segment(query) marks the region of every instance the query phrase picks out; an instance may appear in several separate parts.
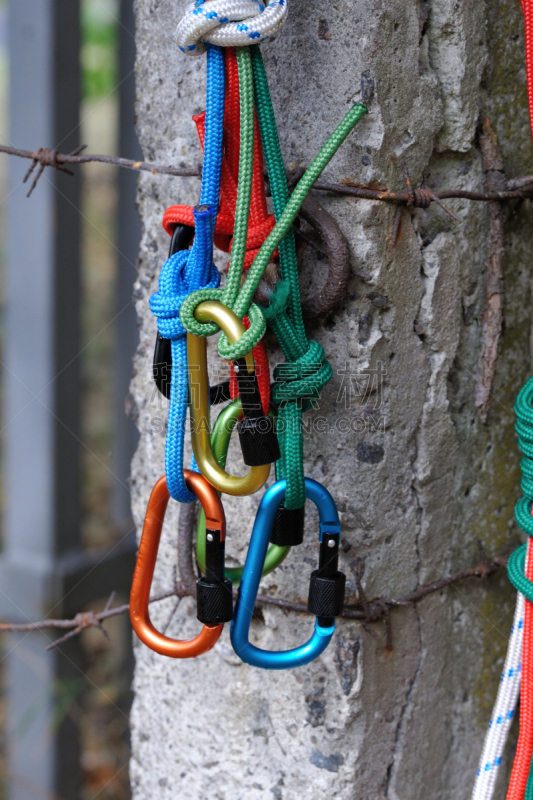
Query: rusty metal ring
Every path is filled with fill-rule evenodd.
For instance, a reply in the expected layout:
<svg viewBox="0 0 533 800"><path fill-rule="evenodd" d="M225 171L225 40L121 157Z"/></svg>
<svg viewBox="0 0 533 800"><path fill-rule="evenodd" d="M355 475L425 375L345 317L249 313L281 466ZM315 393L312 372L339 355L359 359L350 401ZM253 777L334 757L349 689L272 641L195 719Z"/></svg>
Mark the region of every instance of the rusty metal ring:
<svg viewBox="0 0 533 800"><path fill-rule="evenodd" d="M323 288L314 295L302 302L302 310L305 320L314 320L328 313L344 298L351 272L349 251L347 242L335 219L329 214L314 196L308 195L301 208L300 215L305 221L309 223L319 236L324 246L325 255L328 261L328 274Z"/></svg>

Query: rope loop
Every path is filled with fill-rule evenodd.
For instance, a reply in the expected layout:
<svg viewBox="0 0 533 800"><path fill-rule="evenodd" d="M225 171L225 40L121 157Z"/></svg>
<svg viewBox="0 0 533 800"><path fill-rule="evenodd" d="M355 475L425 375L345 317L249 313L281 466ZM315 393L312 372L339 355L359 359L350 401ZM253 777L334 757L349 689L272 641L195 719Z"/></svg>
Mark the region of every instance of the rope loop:
<svg viewBox="0 0 533 800"><path fill-rule="evenodd" d="M250 321L250 326L236 344L231 344L223 332L219 338L218 343L218 351L221 357L228 361L233 361L243 357L255 347L264 335L266 328L266 324L260 309L256 304L252 303L249 308L247 314ZM210 336L216 334L220 329L216 323L201 323L194 316L194 309L202 302L208 300L218 300L224 304L224 289L203 289L187 296L184 300L181 307L181 322L185 330L197 336Z"/></svg>
<svg viewBox="0 0 533 800"><path fill-rule="evenodd" d="M266 330L266 323L259 307L253 302L249 308L247 315L250 321L250 327L235 344L230 344L225 334L222 332L217 345L219 354L227 361L233 361L242 358L256 346L263 337Z"/></svg>
<svg viewBox="0 0 533 800"><path fill-rule="evenodd" d="M529 536L533 536L533 517L531 516L532 500L526 497L521 497L517 502L515 506L515 518L520 528Z"/></svg>
<svg viewBox="0 0 533 800"><path fill-rule="evenodd" d="M188 55L197 56L203 54L206 49L205 42L221 47L243 47L262 42L271 38L279 31L285 20L287 13L287 0L270 0L266 6L259 0L210 0L206 3L202 2L190 6L176 28L176 40L180 50Z"/></svg>
<svg viewBox="0 0 533 800"><path fill-rule="evenodd" d="M508 578L517 591L524 595L528 601L533 603L533 582L528 579L525 574L525 560L527 548L527 542L514 550L509 557L507 566Z"/></svg>
<svg viewBox="0 0 533 800"><path fill-rule="evenodd" d="M186 336L187 331L180 320L180 312L184 302L190 294L192 288L200 282L205 288L201 291L214 292L220 284L220 276L214 262L207 265L207 274L205 274L204 265L199 263L200 259L196 258L194 250L186 250L174 254L166 261L161 270L159 281L159 291L150 297L150 308L157 320L159 333L165 338L175 340ZM197 237L197 244L205 236L209 237L212 221L213 209L209 206L194 208Z"/></svg>

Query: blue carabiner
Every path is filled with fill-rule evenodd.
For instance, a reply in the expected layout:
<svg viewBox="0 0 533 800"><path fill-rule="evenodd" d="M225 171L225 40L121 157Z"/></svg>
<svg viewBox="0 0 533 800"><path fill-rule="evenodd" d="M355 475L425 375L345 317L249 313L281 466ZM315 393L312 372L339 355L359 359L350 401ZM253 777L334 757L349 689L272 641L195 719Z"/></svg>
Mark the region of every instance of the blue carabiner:
<svg viewBox="0 0 533 800"><path fill-rule="evenodd" d="M236 654L246 663L265 669L287 669L304 665L316 659L327 647L335 630L335 619L342 611L345 583L345 575L338 571L338 554L340 539L340 524L337 510L331 494L318 482L305 478L306 496L313 501L318 508L320 521L320 545L319 568L312 573L309 594L308 610L317 616L314 631L310 639L300 647L283 651L268 651L260 649L249 642L249 630L271 532L277 510L285 498L286 480L280 480L267 490L260 503L253 529L245 563L230 631L231 641Z"/></svg>

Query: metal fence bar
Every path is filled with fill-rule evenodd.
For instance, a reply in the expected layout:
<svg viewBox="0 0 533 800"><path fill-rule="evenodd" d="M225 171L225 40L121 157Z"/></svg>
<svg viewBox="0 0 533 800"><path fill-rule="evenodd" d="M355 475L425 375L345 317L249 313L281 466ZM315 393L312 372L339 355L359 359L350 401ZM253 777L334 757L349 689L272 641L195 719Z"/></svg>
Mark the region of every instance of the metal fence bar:
<svg viewBox="0 0 533 800"><path fill-rule="evenodd" d="M71 615L88 603L108 595L111 590L128 593L134 561L134 535L106 554L85 554L80 547L80 350L79 317L80 295L80 176L68 177L47 169L29 202L22 180L27 165L15 159L9 161L9 190L7 206L5 287L6 297L3 361L4 526L3 549L0 559L0 618L24 622L47 616ZM78 800L80 793L79 748L77 726L66 710L83 676L83 663L76 639L56 652L46 653L43 633L10 636L6 661L8 704L8 800ZM79 0L10 0L8 14L10 77L10 141L31 150L40 145L73 149L78 143L80 77L79 72ZM129 476L129 459L135 445L135 432L122 411L131 371L131 358L138 336L131 303L117 319L116 397L120 397L121 413L116 410L116 455L118 486ZM121 184L119 248L122 253L117 284L117 312L130 302L140 227L133 207L136 182ZM123 108L130 104L128 137L120 145L132 153L133 77L121 88ZM120 68L133 67L132 40L128 33ZM129 517L129 493L122 490L117 520ZM131 1L123 0L127 28L133 30Z"/></svg>
<svg viewBox="0 0 533 800"><path fill-rule="evenodd" d="M117 217L118 231L118 256L115 303L116 311L114 373L114 472L118 479L115 483L112 501L113 521L125 527L132 526L130 493L127 488L132 457L137 445L138 435L134 423L126 416L125 405L132 373L132 362L139 338L135 312L132 300L133 283L137 275L136 266L141 236L141 223L135 204L138 175L133 171L121 169L118 175L119 200ZM142 153L135 130L134 118L135 108L135 21L132 0L121 0L120 13L119 46L120 111L119 120L119 154L129 158L142 160Z"/></svg>
<svg viewBox="0 0 533 800"><path fill-rule="evenodd" d="M10 619L39 619L61 598L62 588L55 580L57 559L74 552L79 546L80 513L79 496L79 304L80 178L47 171L29 204L22 180L27 165L14 159L9 162L9 198L7 216L6 301L4 351L4 476L5 480L4 545L1 574L1 614ZM23 147L55 146L68 151L79 143L79 0L12 0L9 5L10 115L10 139ZM7 661L8 707L8 793L10 800L34 800L38 798L77 798L79 775L68 773L68 762L77 763L77 741L63 718L54 719L66 677L79 659L72 647L73 662L44 651L43 635L35 634L10 638Z"/></svg>

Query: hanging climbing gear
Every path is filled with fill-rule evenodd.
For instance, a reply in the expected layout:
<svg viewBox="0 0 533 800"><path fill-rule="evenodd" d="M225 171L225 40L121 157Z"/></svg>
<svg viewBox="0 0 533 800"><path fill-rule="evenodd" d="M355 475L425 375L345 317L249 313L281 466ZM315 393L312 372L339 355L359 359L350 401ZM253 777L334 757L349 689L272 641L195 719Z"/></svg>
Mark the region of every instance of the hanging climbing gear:
<svg viewBox="0 0 533 800"><path fill-rule="evenodd" d="M286 180L266 78L259 49L252 46L248 55L238 54L240 79L242 71L246 84L251 84L250 61L254 71L256 96L259 100L256 107L277 223L259 250L240 290L235 269L231 261L225 288L221 290L203 290L190 294L182 304L181 317L184 328L198 336L216 333L216 327L201 325L194 319L193 309L200 300L218 299L233 309L239 318L247 313L251 322L248 340L243 339L239 349L229 347L224 337L220 337L218 347L221 356L229 360L241 356L245 343L249 348L263 332L264 318L268 321L291 363L278 367L273 399L279 405L281 458L276 465L276 476L288 480L288 493L276 529L281 531L276 543L280 545L298 544L303 538L303 508L305 500L305 489L303 469L303 430L301 416L304 409L310 407L310 400L317 400L320 390L330 379L332 370L319 343L307 341L302 319L294 238L292 223L312 185L348 134L367 111L366 107L360 104L353 106L304 174L289 199ZM274 251L279 246L282 282L277 284L268 309L262 308L260 314L261 326L254 328L257 307L252 301L252 297ZM241 103L241 154L239 187L246 162L251 164L251 146L253 142L253 103L250 99L250 108ZM243 132L246 126L250 140L246 147ZM239 197L236 212L236 231L239 208Z"/></svg>
<svg viewBox="0 0 533 800"><path fill-rule="evenodd" d="M185 249L173 254L164 264L159 279L159 291L150 298L150 307L157 319L159 332L163 338L171 340L172 357L171 384L165 455L165 469L168 487L172 497L181 502L194 502L195 496L187 489L183 467L185 427L188 403L188 379L186 333L180 321L181 304L189 292L202 287L217 288L220 282L220 276L212 258L213 240L220 190L220 176L222 157L225 85L224 53L221 49L207 45L207 80L204 155L200 204L192 212L195 234L191 250Z"/></svg>
<svg viewBox="0 0 533 800"><path fill-rule="evenodd" d="M205 339L188 334L187 340L190 384L191 441L197 465L208 481L220 491L233 495L251 494L262 487L268 478L271 463L280 457L272 418L264 414L257 382L255 367L251 353L234 361L239 383L244 418L237 426L244 462L252 468L243 479L230 475L220 467L213 453L210 436L208 394L207 355ZM232 311L219 302L203 302L195 310L196 318L206 321L216 320L231 344L236 343L246 334L244 326Z"/></svg>
<svg viewBox="0 0 533 800"><path fill-rule="evenodd" d="M527 544L520 547L511 554L508 564L508 575L514 586L525 598L521 679L520 728L516 752L507 796L507 800L520 800L533 798L533 774L532 767L533 745L533 542L533 520L532 513L533 491L533 378L531 378L519 393L515 406L517 420L515 426L518 437L518 444L523 456L520 464L523 474L521 484L524 497L520 498L515 507L515 515L518 525L529 537Z"/></svg>
<svg viewBox="0 0 533 800"><path fill-rule="evenodd" d="M533 751L533 564L532 552L533 522L532 512L533 492L533 377L521 389L515 404L516 421L515 426L518 437L518 445L524 455L520 463L522 474L521 488L524 494L515 505L515 517L520 528L529 536L528 543L517 548L510 556L508 562L508 577L518 592L515 615L504 668L498 693L485 741L471 800L491 800L495 789L496 781L519 692L521 697L520 729L507 800L531 800L533 796L533 776L531 768Z"/></svg>
<svg viewBox="0 0 533 800"><path fill-rule="evenodd" d="M199 499L207 519L206 576L197 581L197 618L204 623L202 631L194 639L186 641L172 639L156 630L151 621L149 613L150 593L166 510L170 496L165 476L159 480L152 491L146 513L133 579L130 600L130 617L133 629L141 641L159 654L175 658L186 658L195 657L211 649L220 637L224 623L232 619L232 583L224 576L225 530L226 526L224 511L217 493L201 475L185 469L185 479L188 489Z"/></svg>
<svg viewBox="0 0 533 800"><path fill-rule="evenodd" d="M329 492L319 483L310 479L305 479L307 495L318 507L320 523L320 548L318 569L312 572L309 589L308 610L317 617L313 634L307 642L299 647L284 651L268 651L260 649L249 642L249 631L263 567L267 552L270 532L276 512L286 493L286 480L279 481L267 490L261 501L256 517L239 589L230 634L234 650L245 663L267 669L285 669L304 665L316 659L327 647L335 630L335 617L342 612L345 584L345 575L338 571L338 555L340 540L340 524L335 504Z"/></svg>
<svg viewBox="0 0 533 800"><path fill-rule="evenodd" d="M215 423L211 437L211 442L214 456L221 468L224 468L232 432L236 424L242 417L242 406L240 398L236 398L221 411ZM196 547L196 555L200 569L204 570L206 555L206 521L204 511L200 509L197 528ZM262 577L264 577L280 565L290 551L290 547L273 545L268 550L262 572ZM239 585L244 567L225 567L225 573L234 585Z"/></svg>
<svg viewBox="0 0 533 800"><path fill-rule="evenodd" d="M321 654L334 632L334 618L342 611L345 577L338 571L339 519L330 494L316 482L304 479L301 416L331 376L331 368L320 345L307 341L303 325L292 224L314 181L367 110L364 105L353 105L289 195L264 67L258 46L246 46L270 38L280 29L287 12L286 0L272 0L266 7L251 0L197 0L178 25L177 37L180 48L191 56L207 51L207 93L205 114L194 117L204 154L200 203L196 208L173 206L165 213L163 225L172 238L169 258L161 270L159 290L149 301L159 328L152 373L159 390L170 400L165 460L166 477L157 484L149 504L132 593L132 614L146 642L166 653L176 644L156 632L148 618L148 597L163 520L152 513L157 502L166 510L169 494L183 503L193 502L197 493L205 510L200 519L197 541L198 561L206 576L197 582L198 616L205 629L192 643L178 643L193 654L221 633L214 623L224 623L231 611L231 584L227 576L242 580L239 609L232 634L245 661L277 669L306 663ZM248 631L260 577L281 564L291 545L302 542L306 491L319 508L321 526L319 567L311 576L308 607L317 617L314 635L304 646L284 653L266 653L248 644ZM197 482L230 495L250 494L263 486L275 461L279 481L267 491L260 505L245 566L224 570L224 525L213 528ZM274 396L283 444L280 450L270 406L269 360L261 340L266 329L265 318L278 337L288 363L277 368ZM230 381L208 389L206 337L219 332L218 352L231 366ZM309 312L315 317L339 297L348 277L348 254L340 241L338 278L333 294L327 286ZM251 468L242 479L225 472L226 455L233 427L238 431L244 463ZM184 432L187 409L190 413L193 464L202 474L183 469ZM231 254L223 289L213 259L213 243ZM211 436L209 404L229 395L235 399L220 413ZM268 212L264 182L263 151L273 200L274 215Z"/></svg>

